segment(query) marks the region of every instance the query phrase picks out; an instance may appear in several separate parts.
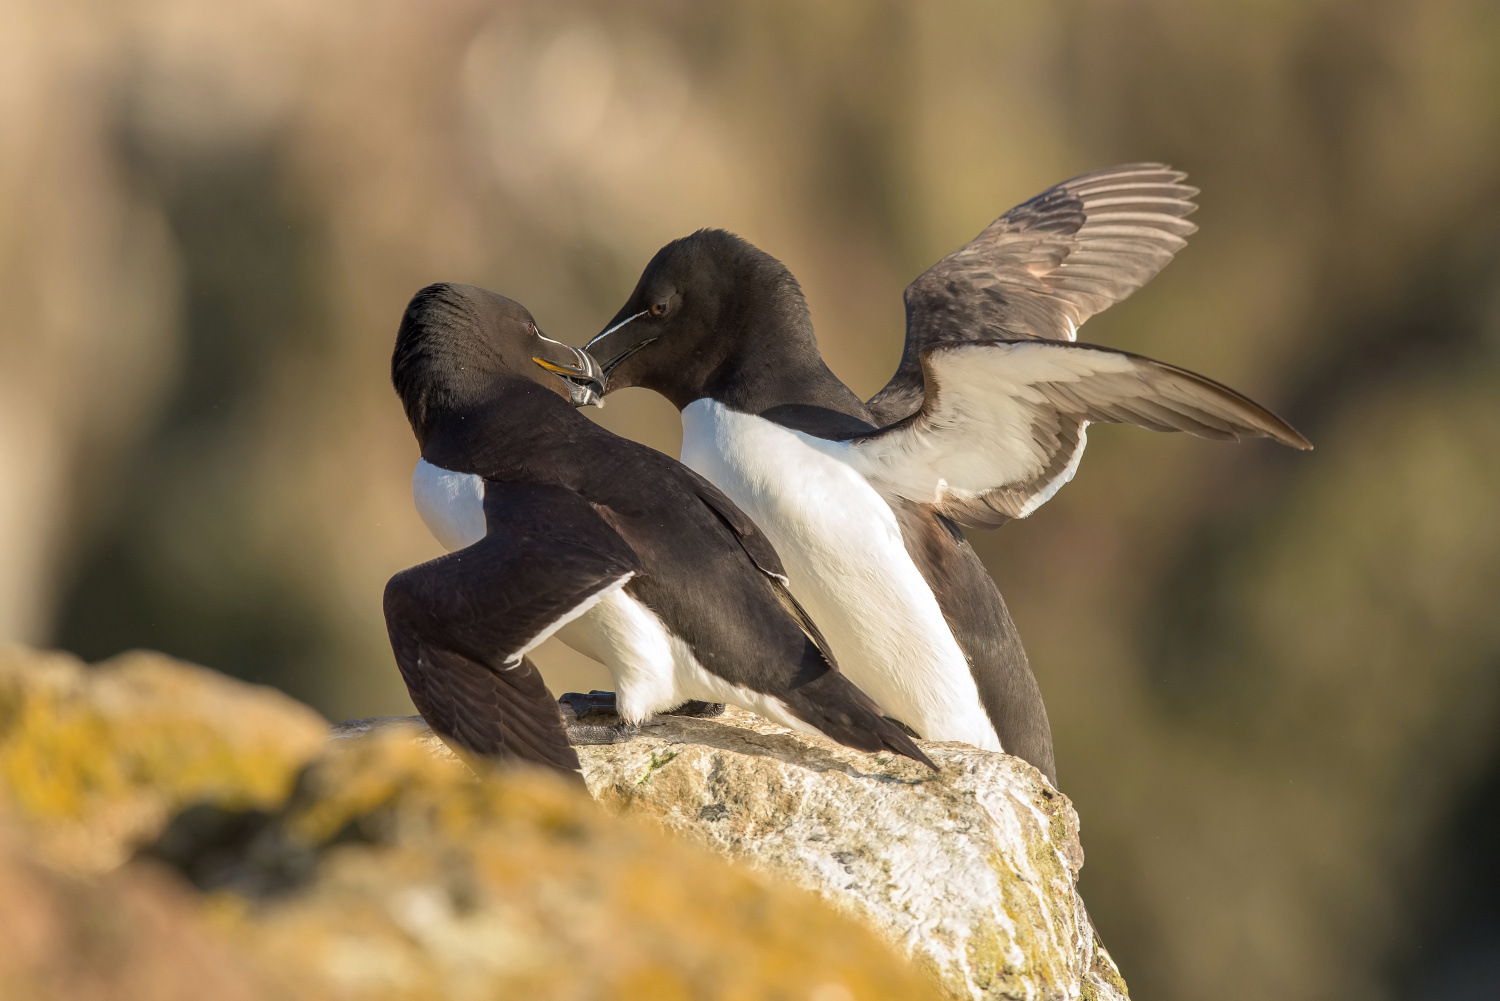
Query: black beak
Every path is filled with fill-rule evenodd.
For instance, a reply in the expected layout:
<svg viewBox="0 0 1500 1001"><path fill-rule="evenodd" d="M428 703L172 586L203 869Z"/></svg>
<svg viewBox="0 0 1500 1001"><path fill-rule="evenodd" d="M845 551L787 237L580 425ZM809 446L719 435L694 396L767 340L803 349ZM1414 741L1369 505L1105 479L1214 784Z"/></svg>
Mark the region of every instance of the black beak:
<svg viewBox="0 0 1500 1001"><path fill-rule="evenodd" d="M609 373L627 358L656 339L658 335L650 325L636 324L632 322L647 314L646 309L616 321L585 345L585 350L600 359L607 387Z"/></svg>
<svg viewBox="0 0 1500 1001"><path fill-rule="evenodd" d="M575 406L597 405L602 406L606 374L594 357L586 351L568 346L537 333L532 361L541 367L562 377L567 383L571 400Z"/></svg>

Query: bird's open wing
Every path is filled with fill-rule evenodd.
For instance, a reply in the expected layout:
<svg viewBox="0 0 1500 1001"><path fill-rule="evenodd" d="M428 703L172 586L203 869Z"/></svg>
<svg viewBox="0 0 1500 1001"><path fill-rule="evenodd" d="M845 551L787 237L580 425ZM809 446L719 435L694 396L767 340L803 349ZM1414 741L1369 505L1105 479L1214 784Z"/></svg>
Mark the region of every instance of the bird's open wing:
<svg viewBox="0 0 1500 1001"><path fill-rule="evenodd" d="M1001 215L972 241L946 257L916 279L905 291L907 322L905 349L897 374L868 404L884 423L911 415L923 399L921 355L936 344L995 338L1071 341L1087 318L1130 295L1162 270L1196 227L1184 218L1195 210L1196 189L1181 183L1187 175L1162 164L1142 163L1105 168L1063 182Z"/></svg>
<svg viewBox="0 0 1500 1001"><path fill-rule="evenodd" d="M1030 514L1072 477L1085 442L1084 429L1089 422L1128 423L1157 431L1186 431L1201 437L1228 440L1265 436L1296 448L1311 448L1306 439L1279 417L1235 391L1196 373L1128 353L1086 344L1038 340L999 340L939 345L922 354L924 397L917 413L878 432L848 440L854 462L881 493L928 504L960 524L992 527Z"/></svg>
<svg viewBox="0 0 1500 1001"><path fill-rule="evenodd" d="M495 758L523 760L571 772L580 767L556 703L525 654L640 570L637 554L579 496L561 488L512 488L497 492L492 484L485 497L489 532L479 543L395 575L385 588L384 608L391 644L413 702L434 731L472 753Z"/></svg>

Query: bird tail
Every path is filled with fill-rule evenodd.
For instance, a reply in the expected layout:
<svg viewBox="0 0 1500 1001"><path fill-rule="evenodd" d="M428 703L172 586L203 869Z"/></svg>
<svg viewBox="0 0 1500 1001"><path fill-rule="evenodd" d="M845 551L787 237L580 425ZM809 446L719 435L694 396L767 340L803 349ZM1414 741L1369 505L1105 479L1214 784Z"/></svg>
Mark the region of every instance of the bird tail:
<svg viewBox="0 0 1500 1001"><path fill-rule="evenodd" d="M940 770L921 749L902 723L883 714L874 701L835 668L798 687L799 697L788 706L794 714L832 739L852 748L871 753L887 750L920 762L935 772Z"/></svg>

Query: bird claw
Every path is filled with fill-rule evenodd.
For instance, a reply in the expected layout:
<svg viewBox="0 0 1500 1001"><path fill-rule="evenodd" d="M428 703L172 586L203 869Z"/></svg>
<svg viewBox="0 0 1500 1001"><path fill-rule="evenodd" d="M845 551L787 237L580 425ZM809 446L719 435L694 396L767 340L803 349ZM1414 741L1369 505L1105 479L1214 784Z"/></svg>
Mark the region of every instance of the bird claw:
<svg viewBox="0 0 1500 1001"><path fill-rule="evenodd" d="M593 690L588 693L565 692L558 700L565 722L569 742L576 746L613 744L627 741L639 733L640 725L628 723L618 718L615 692Z"/></svg>

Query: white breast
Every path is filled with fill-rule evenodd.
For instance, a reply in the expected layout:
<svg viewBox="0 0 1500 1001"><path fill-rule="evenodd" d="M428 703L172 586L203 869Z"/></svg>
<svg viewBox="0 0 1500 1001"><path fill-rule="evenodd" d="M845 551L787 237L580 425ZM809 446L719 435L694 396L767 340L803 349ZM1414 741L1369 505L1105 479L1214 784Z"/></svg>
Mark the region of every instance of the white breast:
<svg viewBox="0 0 1500 1001"><path fill-rule="evenodd" d="M608 594L587 613L562 628L556 635L572 648L605 664L614 676L620 718L638 723L652 714L674 708L690 700L733 704L801 732L817 732L790 713L780 699L731 684L704 669L685 642L671 632L654 612L621 589Z"/></svg>
<svg viewBox="0 0 1500 1001"><path fill-rule="evenodd" d="M419 514L431 533L450 552L467 547L483 539L486 533L486 523L483 509L484 481L479 475L454 472L431 464L419 458L413 474L413 497Z"/></svg>
<svg viewBox="0 0 1500 1001"><path fill-rule="evenodd" d="M963 741L984 749L1001 750L999 739L980 702L970 669L927 583L907 553L892 508L847 461L848 445L812 437L704 398L683 409L683 461L723 490L767 533L786 566L792 591L820 626L845 674L891 714L930 739Z"/></svg>
<svg viewBox="0 0 1500 1001"><path fill-rule="evenodd" d="M565 613L536 636L516 656L523 656L554 634L572 648L604 664L613 674L621 716L632 723L692 700L729 703L806 733L814 730L790 714L781 700L730 684L703 669L686 643L672 633L655 613L622 590L628 576ZM413 495L418 512L433 535L451 552L483 540L487 528L483 511L484 481L480 476L449 471L419 459L413 475Z"/></svg>

